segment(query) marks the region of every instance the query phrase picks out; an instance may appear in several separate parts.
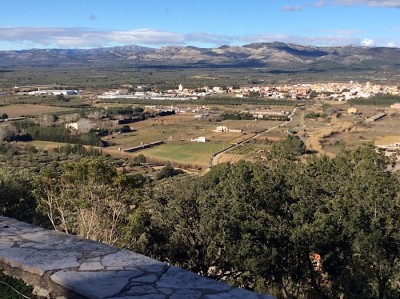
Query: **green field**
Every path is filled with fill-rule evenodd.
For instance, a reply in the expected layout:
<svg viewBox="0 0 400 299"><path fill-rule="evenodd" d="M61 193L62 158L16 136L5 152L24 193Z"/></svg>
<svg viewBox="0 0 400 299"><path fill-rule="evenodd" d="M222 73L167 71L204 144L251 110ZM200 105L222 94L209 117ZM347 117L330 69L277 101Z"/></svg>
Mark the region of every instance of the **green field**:
<svg viewBox="0 0 400 299"><path fill-rule="evenodd" d="M38 116L43 114L64 113L75 111L75 109L63 107L52 106L44 105L40 105L27 104L23 105L7 105L0 107L0 113L6 113L9 117L32 116Z"/></svg>
<svg viewBox="0 0 400 299"><path fill-rule="evenodd" d="M223 144L214 143L210 142L204 143L176 144L166 144L156 147L144 150L140 152L150 159L158 160L167 161L174 163L180 163L192 165L205 167L209 166L212 154L214 154L224 148Z"/></svg>

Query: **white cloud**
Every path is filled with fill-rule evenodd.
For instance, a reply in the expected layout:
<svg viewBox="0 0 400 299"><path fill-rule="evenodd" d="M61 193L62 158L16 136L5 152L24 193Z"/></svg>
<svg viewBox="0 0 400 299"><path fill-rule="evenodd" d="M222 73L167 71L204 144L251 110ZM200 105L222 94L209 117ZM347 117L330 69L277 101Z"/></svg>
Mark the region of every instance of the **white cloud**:
<svg viewBox="0 0 400 299"><path fill-rule="evenodd" d="M323 7L328 5L328 2L325 0L318 0L313 2L308 2L304 5L311 7Z"/></svg>
<svg viewBox="0 0 400 299"><path fill-rule="evenodd" d="M388 42L386 45L386 47L397 47L395 43L393 42Z"/></svg>
<svg viewBox="0 0 400 299"><path fill-rule="evenodd" d="M361 45L364 46L370 47L375 45L375 44L374 40L370 39L364 39L362 40L361 41Z"/></svg>
<svg viewBox="0 0 400 299"><path fill-rule="evenodd" d="M318 0L320 1L316 1L314 4L314 6L321 7L323 7L327 5L327 2L324 0Z"/></svg>
<svg viewBox="0 0 400 299"><path fill-rule="evenodd" d="M199 33L182 34L168 31L151 29L138 29L121 31L103 30L96 30L85 28L67 28L21 27L19 28L0 28L0 42L20 49L35 48L87 48L126 45L139 45L152 47L156 47L168 45L190 45L212 47L223 45L240 45L248 43L261 42L272 42L277 41L307 45L320 46L342 46L351 45L378 46L395 45L393 40L388 40L380 37L361 39L356 36L361 32L355 29L337 30L315 30L305 31L303 36L287 34L265 33L244 36L222 35L205 33L197 32Z"/></svg>
<svg viewBox="0 0 400 299"><path fill-rule="evenodd" d="M279 41L289 43L314 46L338 46L357 45L361 44L359 40L350 37L337 35L315 36L300 36L280 34L262 34L256 35L249 36L242 38L242 42L250 43L259 42L257 43Z"/></svg>
<svg viewBox="0 0 400 299"><path fill-rule="evenodd" d="M94 47L118 44L147 44L151 45L174 44L185 43L184 35L166 31L147 29L140 29L124 31L117 31L95 30L84 28L65 28L27 27L19 27L17 28L0 28L0 41L5 41L17 43L22 43L31 42L39 46L66 47Z"/></svg>
<svg viewBox="0 0 400 299"><path fill-rule="evenodd" d="M297 12L302 10L302 7L300 5L290 6L292 5L289 5L281 7L282 12L283 11L292 12Z"/></svg>
<svg viewBox="0 0 400 299"><path fill-rule="evenodd" d="M343 5L348 6L359 5L363 5L375 7L387 7L400 8L400 1L398 0L335 0L335 4Z"/></svg>

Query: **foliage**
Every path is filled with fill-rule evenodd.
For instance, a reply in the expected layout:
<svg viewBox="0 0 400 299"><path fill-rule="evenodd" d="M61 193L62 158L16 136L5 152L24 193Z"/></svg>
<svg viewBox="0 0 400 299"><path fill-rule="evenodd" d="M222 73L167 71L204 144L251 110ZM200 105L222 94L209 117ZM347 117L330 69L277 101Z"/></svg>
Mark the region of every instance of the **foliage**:
<svg viewBox="0 0 400 299"><path fill-rule="evenodd" d="M158 181L151 182L140 174L124 175L102 157L62 163L41 169L39 176L33 178L30 172L0 167L0 206L5 215L28 221L35 220L34 209L39 201L38 211L47 215L53 226L57 229L135 250L204 275L226 281L233 285L272 294L280 298L398 298L400 294L398 282L400 275L400 188L398 175L387 170L388 160L370 144L351 150L343 150L333 159L323 156L312 156L304 164L295 158L305 152L304 143L294 136L289 136L286 140L274 143L272 152L275 159L264 163L253 163L241 161L234 165L220 164L201 177L187 175L170 177L176 170L168 164L157 175Z"/></svg>
<svg viewBox="0 0 400 299"><path fill-rule="evenodd" d="M296 136L288 135L286 139L282 141L278 141L274 143L273 142L271 153L272 157L275 158L295 159L297 157L306 153L306 148L304 142Z"/></svg>
<svg viewBox="0 0 400 299"><path fill-rule="evenodd" d="M320 113L312 112L311 112L307 114L306 113L305 118L311 119L315 119L320 117L324 117L325 115Z"/></svg>
<svg viewBox="0 0 400 299"><path fill-rule="evenodd" d="M206 105L228 105L232 106L245 105L260 105L283 106L295 106L299 101L295 102L288 100L273 100L261 98L243 98L221 97L207 97L202 99L194 100L187 100L184 102L185 104ZM142 105L177 105L182 104L182 100L175 100L172 98L167 100L139 99L126 99L122 98L120 99L112 99L100 100L100 102L107 103L135 104Z"/></svg>
<svg viewBox="0 0 400 299"><path fill-rule="evenodd" d="M69 100L69 99L65 97L63 93L59 93L61 94L57 94L55 97L56 102L57 101L61 101L68 102Z"/></svg>
<svg viewBox="0 0 400 299"><path fill-rule="evenodd" d="M130 126L128 125L123 125L120 129L119 131L122 133L127 133L132 131Z"/></svg>
<svg viewBox="0 0 400 299"><path fill-rule="evenodd" d="M348 103L351 105L362 105L383 106L388 106L395 103L400 101L400 97L396 95L376 95L369 98L358 98L349 100Z"/></svg>
<svg viewBox="0 0 400 299"><path fill-rule="evenodd" d="M65 143L78 144L82 144L96 146L105 146L105 144L96 133L92 132L81 134L80 136L72 135L66 128L62 127L41 127L31 122L15 122L14 125L20 134L25 133L29 135L33 140L37 140L58 142Z"/></svg>
<svg viewBox="0 0 400 299"><path fill-rule="evenodd" d="M0 298L5 299L18 299L22 297L21 295L17 294L17 292L18 292L26 296L29 296L29 298L33 298L32 295L32 287L28 286L21 280L16 279L11 277L4 274L2 269L0 269ZM11 287L15 289L16 290L12 290ZM2 284L5 283L7 284Z"/></svg>
<svg viewBox="0 0 400 299"><path fill-rule="evenodd" d="M250 120L254 119L254 117L251 113L245 112L226 112L221 115L221 116L223 120Z"/></svg>
<svg viewBox="0 0 400 299"><path fill-rule="evenodd" d="M31 178L28 171L19 170L15 170L11 168L4 167L0 167L0 214L9 217L15 218L22 221L33 222L35 218L36 199L31 194L32 189Z"/></svg>
<svg viewBox="0 0 400 299"><path fill-rule="evenodd" d="M399 256L400 252L400 214L398 177L386 170L386 159L369 145L353 151L344 151L331 160L324 156L311 158L306 164L282 160L279 164L263 165L259 163L240 162L235 165L223 164L213 168L202 178L184 177L169 180L167 184L156 185L149 194L148 203L152 212L147 251L151 255L197 272L228 281L235 285L273 294L283 298L392 298L400 296L400 289L396 283L400 274Z"/></svg>
<svg viewBox="0 0 400 299"><path fill-rule="evenodd" d="M133 110L131 106L126 106L122 107L109 107L107 110L107 114L111 116L120 115L131 115L133 114Z"/></svg>
<svg viewBox="0 0 400 299"><path fill-rule="evenodd" d="M115 168L100 158L93 159L82 159L81 161L62 164L60 174L49 168L43 169L35 181L35 194L39 202L39 210L46 214L54 228L68 233L77 234L89 239L114 244L119 242L123 237L123 231L128 222L128 215L135 212L138 208L139 196L138 190L144 184L145 180L137 176L128 176L117 172Z"/></svg>
<svg viewBox="0 0 400 299"><path fill-rule="evenodd" d="M156 178L158 180L160 180L166 178L172 177L181 173L183 172L174 168L169 164L168 164L165 166L157 173Z"/></svg>
<svg viewBox="0 0 400 299"><path fill-rule="evenodd" d="M147 159L143 154L139 154L139 155L133 158L133 163L139 165L145 163L146 163Z"/></svg>
<svg viewBox="0 0 400 299"><path fill-rule="evenodd" d="M67 144L69 145L62 146L57 149L54 149L55 152L69 154L77 154L83 156L92 156L97 157L101 155L101 152L97 149L91 147L87 148L86 149L83 145L77 144L79 145L73 145Z"/></svg>

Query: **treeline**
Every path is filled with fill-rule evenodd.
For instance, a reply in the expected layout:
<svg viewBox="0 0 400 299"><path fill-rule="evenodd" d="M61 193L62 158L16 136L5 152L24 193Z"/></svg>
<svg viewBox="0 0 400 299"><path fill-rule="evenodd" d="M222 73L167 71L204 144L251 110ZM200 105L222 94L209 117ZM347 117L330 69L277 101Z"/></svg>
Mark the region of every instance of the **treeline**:
<svg viewBox="0 0 400 299"><path fill-rule="evenodd" d="M294 161L280 160L270 164L240 162L235 165L223 164L216 167L203 177L189 177L172 180L167 184L154 188L147 201L151 229L148 233L145 253L199 273L227 281L237 286L244 287L260 292L270 293L280 298L394 298L400 295L398 280L400 276L400 234L399 180L396 175L387 171L385 157L376 153L371 145L352 151L343 151L335 158L331 160L326 157L313 157L305 164ZM184 190L178 186L187 186Z"/></svg>
<svg viewBox="0 0 400 299"><path fill-rule="evenodd" d="M222 114L221 115L222 120L252 120L256 118L250 113L246 112L245 112L226 112Z"/></svg>
<svg viewBox="0 0 400 299"><path fill-rule="evenodd" d="M32 104L45 105L61 107L70 108L82 109L83 108L89 108L90 104L86 103L82 103L81 99L77 97L72 98L68 101L62 101L56 100L54 96L23 96L19 97L16 97L12 99L12 103L15 104Z"/></svg>
<svg viewBox="0 0 400 299"><path fill-rule="evenodd" d="M148 119L149 118L154 118L158 116L162 117L165 116L177 114L175 110L171 110L169 111L162 111L150 113L151 112L145 112L128 114L121 114L119 115L124 115L126 117L122 119L118 119L118 123L119 125L123 124L127 124L136 122ZM141 110L143 108L137 107Z"/></svg>
<svg viewBox="0 0 400 299"><path fill-rule="evenodd" d="M368 105L381 106L383 105L388 106L400 101L400 96L392 95L378 95L368 98L361 98L351 99L347 102L351 105Z"/></svg>
<svg viewBox="0 0 400 299"><path fill-rule="evenodd" d="M32 122L26 121L28 122L18 122L12 123L18 131L19 136L25 140L27 135L34 140L48 141L64 143L78 144L96 146L105 146L107 145L95 132L83 133L79 135L72 135L69 130L63 127L59 126L53 127L42 127Z"/></svg>
<svg viewBox="0 0 400 299"><path fill-rule="evenodd" d="M202 274L259 292L268 293L280 298L398 298L400 294L399 280L400 276L400 187L398 174L388 171L388 160L370 144L351 151L343 150L333 159L323 156L312 156L304 163L295 158L306 151L299 139L291 138L272 149L275 153L270 161L261 163L239 162L235 165L223 164L213 167L204 177L181 175L163 179L173 170L166 168L157 182L140 175L128 175L118 172L115 167L101 158L89 159L61 164L61 169L46 168L37 176L4 168L0 169L0 208L4 215L47 225L56 229L134 250Z"/></svg>
<svg viewBox="0 0 400 299"><path fill-rule="evenodd" d="M53 149L54 152L67 154L67 155L71 154L75 154L83 156L87 156L98 157L102 155L101 151L92 147L87 148L80 144L78 144L72 145L68 144L64 146L61 146L58 148Z"/></svg>
<svg viewBox="0 0 400 299"><path fill-rule="evenodd" d="M251 105L260 105L283 106L295 106L302 101L282 100L274 100L262 98L244 98L222 97L207 97L194 100L178 100L173 98L166 100L140 99L103 99L99 102L106 103L135 104L142 105L180 105L184 104L207 105L230 105L236 106L244 104Z"/></svg>

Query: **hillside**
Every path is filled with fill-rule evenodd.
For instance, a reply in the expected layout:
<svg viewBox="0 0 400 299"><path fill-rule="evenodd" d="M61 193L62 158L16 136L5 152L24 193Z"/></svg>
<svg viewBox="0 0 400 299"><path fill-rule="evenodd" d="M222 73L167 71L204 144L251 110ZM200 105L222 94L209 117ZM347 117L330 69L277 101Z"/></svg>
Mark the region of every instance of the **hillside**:
<svg viewBox="0 0 400 299"><path fill-rule="evenodd" d="M201 48L189 46L184 47L176 46L169 46L156 49L136 46L128 46L92 49L36 49L16 51L0 51L0 65L4 67L19 66L43 66L84 65L112 65L119 64L148 67L156 66L175 67L185 66L190 67L261 67L285 69L310 68L321 69L339 67L359 67L365 69L383 68L398 69L400 65L400 48L373 48L352 46L338 47L317 47L275 42L273 43L258 43L241 46L222 46L218 48Z"/></svg>

